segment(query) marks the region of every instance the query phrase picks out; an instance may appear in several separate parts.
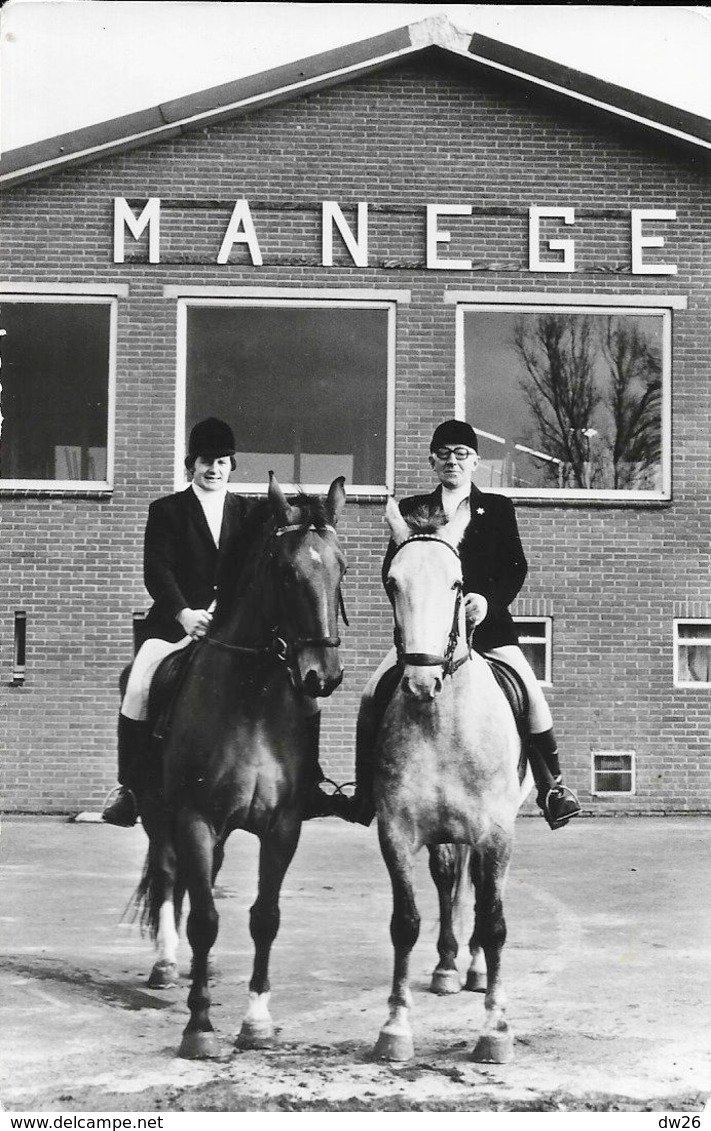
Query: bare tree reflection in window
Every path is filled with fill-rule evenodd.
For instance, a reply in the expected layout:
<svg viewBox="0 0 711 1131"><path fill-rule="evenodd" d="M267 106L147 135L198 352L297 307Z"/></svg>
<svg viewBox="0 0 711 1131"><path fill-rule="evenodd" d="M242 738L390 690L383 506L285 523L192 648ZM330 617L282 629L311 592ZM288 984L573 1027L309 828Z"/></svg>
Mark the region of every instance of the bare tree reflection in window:
<svg viewBox="0 0 711 1131"><path fill-rule="evenodd" d="M512 344L523 365L519 382L532 424L521 439L531 448L541 449L548 457L540 472L551 486L590 489L646 489L656 487L661 467L661 426L662 366L659 350L632 319L554 312L516 318Z"/></svg>

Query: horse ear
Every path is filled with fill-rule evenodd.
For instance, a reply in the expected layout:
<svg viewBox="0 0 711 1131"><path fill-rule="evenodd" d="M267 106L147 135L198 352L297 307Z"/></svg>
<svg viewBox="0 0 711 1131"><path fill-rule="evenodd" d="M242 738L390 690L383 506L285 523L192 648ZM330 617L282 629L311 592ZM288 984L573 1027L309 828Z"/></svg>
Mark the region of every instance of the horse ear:
<svg viewBox="0 0 711 1131"><path fill-rule="evenodd" d="M345 484L345 477L341 476L334 480L330 486L326 502L327 507L333 526L337 525L338 520L345 504L346 499Z"/></svg>
<svg viewBox="0 0 711 1131"><path fill-rule="evenodd" d="M387 498L385 513L386 519L390 528L392 536L396 543L399 544L407 539L410 534L410 530L401 513L398 505L393 496Z"/></svg>
<svg viewBox="0 0 711 1131"><path fill-rule="evenodd" d="M269 470L269 478L268 497L270 502L275 516L281 525L288 525L293 523L295 512L289 503L273 471Z"/></svg>

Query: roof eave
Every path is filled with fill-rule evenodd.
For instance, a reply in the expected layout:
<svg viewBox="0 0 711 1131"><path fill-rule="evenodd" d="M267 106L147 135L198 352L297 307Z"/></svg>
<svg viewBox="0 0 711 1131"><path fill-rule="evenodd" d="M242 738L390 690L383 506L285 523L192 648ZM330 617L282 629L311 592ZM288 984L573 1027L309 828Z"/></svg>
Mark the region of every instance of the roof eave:
<svg viewBox="0 0 711 1131"><path fill-rule="evenodd" d="M637 123L701 149L711 150L711 121L479 34L470 37L441 17L435 17L393 31L190 95L174 99L152 108L9 151L0 157L0 183L12 187L108 156L172 138L255 109L273 105L384 69L396 61L432 49L441 49L474 65L503 73Z"/></svg>

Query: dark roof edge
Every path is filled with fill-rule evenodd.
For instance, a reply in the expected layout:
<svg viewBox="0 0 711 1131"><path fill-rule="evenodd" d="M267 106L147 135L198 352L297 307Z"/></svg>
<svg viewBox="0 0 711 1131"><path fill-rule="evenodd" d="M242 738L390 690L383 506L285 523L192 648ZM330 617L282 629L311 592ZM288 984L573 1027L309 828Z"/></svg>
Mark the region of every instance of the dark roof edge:
<svg viewBox="0 0 711 1131"><path fill-rule="evenodd" d="M477 33L473 35L469 47L470 53L484 62L499 64L507 70L519 73L523 78L538 80L566 94L588 100L616 112L625 114L652 126L683 135L685 140L697 141L711 145L711 120L648 96L600 79L557 62Z"/></svg>
<svg viewBox="0 0 711 1131"><path fill-rule="evenodd" d="M195 128L219 120L252 103L259 105L292 97L301 88L313 90L348 79L353 71L360 73L386 65L393 57L414 50L409 27L404 27L357 43L328 51L166 102L148 109L125 115L4 152L0 157L0 182L17 183L43 176L66 165L92 160L119 150L149 143L156 134L161 139L179 135L186 128Z"/></svg>

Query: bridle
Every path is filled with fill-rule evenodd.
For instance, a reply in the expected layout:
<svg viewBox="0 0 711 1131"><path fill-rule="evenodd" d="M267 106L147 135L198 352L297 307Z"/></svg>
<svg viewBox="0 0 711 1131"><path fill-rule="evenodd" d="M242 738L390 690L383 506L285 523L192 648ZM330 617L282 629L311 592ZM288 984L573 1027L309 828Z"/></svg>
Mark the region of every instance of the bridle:
<svg viewBox="0 0 711 1131"><path fill-rule="evenodd" d="M441 655L426 653L408 653L404 651L401 630L395 617L395 628L394 633L396 650L399 663L419 667L443 666L443 677L451 676L470 659L470 651L468 647L466 654L455 661L454 656L459 640L459 622L461 606L463 598L463 582L460 577L451 587L456 593L452 623L445 652ZM413 534L397 546L390 563L403 548L415 542L433 542L447 547L461 563L460 554L448 541L431 534Z"/></svg>
<svg viewBox="0 0 711 1131"><path fill-rule="evenodd" d="M277 611L267 640L263 644L249 645L234 644L209 636L203 637L203 642L230 652L265 660L274 660L285 664L293 683L297 684L297 666L299 653L306 648L339 648L342 639L338 636L313 637L296 634L289 640L285 627L279 627L278 621L284 619ZM313 531L319 534L326 531L336 534L335 528L330 525L316 526L312 524L294 524L277 527L272 533L264 553L272 582L276 609L284 608L283 594L274 574L277 540L287 534ZM344 624L348 627L349 623L346 612L340 583L338 588L339 608Z"/></svg>

